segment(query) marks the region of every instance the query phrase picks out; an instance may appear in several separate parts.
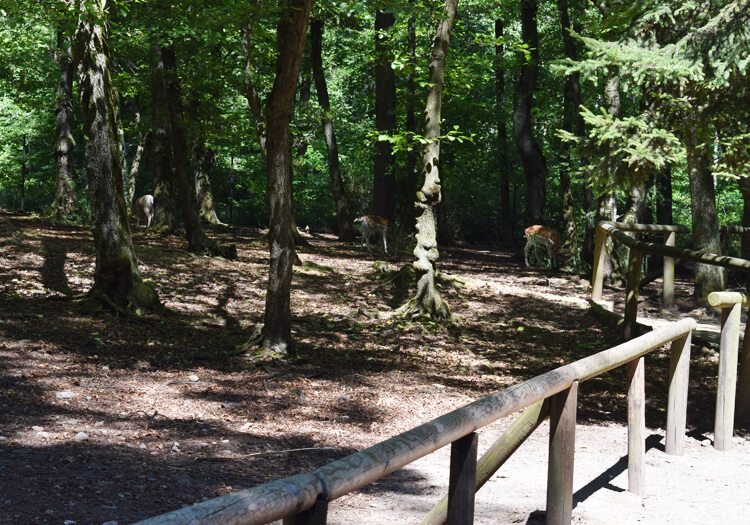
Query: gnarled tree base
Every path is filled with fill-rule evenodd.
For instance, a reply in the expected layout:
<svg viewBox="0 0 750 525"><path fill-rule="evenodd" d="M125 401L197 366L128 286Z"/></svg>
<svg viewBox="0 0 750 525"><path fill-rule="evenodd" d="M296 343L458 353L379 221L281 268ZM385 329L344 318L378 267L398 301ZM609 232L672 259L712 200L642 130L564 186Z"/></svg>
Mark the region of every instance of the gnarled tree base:
<svg viewBox="0 0 750 525"><path fill-rule="evenodd" d="M155 288L150 284L140 282L131 288L122 304L113 300L107 292L100 287L95 286L77 303L77 310L86 314L92 314L107 310L111 310L123 316L137 316L146 313L162 314L166 312L165 308L160 302Z"/></svg>
<svg viewBox="0 0 750 525"><path fill-rule="evenodd" d="M294 358L298 357L294 343L281 345L275 344L269 338L263 326L259 324L254 327L254 330L247 342L237 347L236 354L246 353L256 357L287 357Z"/></svg>

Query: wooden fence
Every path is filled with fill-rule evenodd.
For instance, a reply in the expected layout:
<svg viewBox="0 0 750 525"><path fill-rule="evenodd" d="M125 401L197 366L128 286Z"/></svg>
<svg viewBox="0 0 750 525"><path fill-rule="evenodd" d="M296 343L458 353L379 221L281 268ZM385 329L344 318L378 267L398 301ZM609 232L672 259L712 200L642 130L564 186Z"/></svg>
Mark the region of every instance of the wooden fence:
<svg viewBox="0 0 750 525"><path fill-rule="evenodd" d="M666 453L676 455L683 453L686 416L691 334L696 327L694 319L684 319L619 345L566 365L490 395L413 429L315 470L254 487L142 521L140 525L259 525L282 519L285 525L326 524L328 503L360 488L451 443L449 491L446 501L438 505L421 523L471 524L473 520L475 492L550 413L550 450L547 487L547 524L570 524L572 507L577 394L579 383L626 364L629 368L628 411L628 469L629 491L644 495L645 418L644 355L671 342L671 361L668 382ZM477 462L477 430L499 419L526 408L523 415Z"/></svg>

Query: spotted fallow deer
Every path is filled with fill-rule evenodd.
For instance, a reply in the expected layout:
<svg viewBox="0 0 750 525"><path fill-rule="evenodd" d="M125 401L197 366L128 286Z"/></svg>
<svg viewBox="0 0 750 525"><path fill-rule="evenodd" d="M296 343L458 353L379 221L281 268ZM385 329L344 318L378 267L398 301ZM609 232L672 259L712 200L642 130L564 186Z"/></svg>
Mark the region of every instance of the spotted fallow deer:
<svg viewBox="0 0 750 525"><path fill-rule="evenodd" d="M562 246L562 241L560 236L556 230L545 226L535 225L525 229L525 236L527 240L524 250L525 265L529 267L529 253L535 244L541 244L545 246L553 267L556 265L556 255Z"/></svg>

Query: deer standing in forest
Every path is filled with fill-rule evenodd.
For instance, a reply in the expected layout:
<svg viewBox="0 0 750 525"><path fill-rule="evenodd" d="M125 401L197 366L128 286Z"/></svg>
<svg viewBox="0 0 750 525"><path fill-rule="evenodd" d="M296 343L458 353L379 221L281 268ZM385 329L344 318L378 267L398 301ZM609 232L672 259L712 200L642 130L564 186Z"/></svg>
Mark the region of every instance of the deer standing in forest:
<svg viewBox="0 0 750 525"><path fill-rule="evenodd" d="M535 244L540 244L545 246L553 267L556 266L556 255L562 246L562 241L560 236L556 230L545 226L537 225L526 228L524 232L527 240L524 250L525 265L529 267L529 261L528 256Z"/></svg>
<svg viewBox="0 0 750 525"><path fill-rule="evenodd" d="M137 199L133 207L132 213L130 214L130 218L135 216L137 219L137 227L140 227L140 219L143 218L146 222L146 227L149 228L154 215L154 197L151 195L144 195Z"/></svg>
<svg viewBox="0 0 750 525"><path fill-rule="evenodd" d="M371 252L369 240L373 234L377 235L379 234L382 238L385 253L388 254L387 245L387 238L390 237L395 241L395 232L391 223L387 220L381 217L374 215L366 215L358 218L354 220L354 223L361 223L363 228L361 246L363 243L367 245L368 252Z"/></svg>

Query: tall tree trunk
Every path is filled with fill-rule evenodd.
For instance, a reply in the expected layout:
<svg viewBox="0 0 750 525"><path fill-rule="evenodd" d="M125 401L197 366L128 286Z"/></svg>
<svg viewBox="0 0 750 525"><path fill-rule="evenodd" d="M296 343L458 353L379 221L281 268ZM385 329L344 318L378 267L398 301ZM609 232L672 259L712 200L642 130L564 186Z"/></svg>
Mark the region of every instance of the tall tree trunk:
<svg viewBox="0 0 750 525"><path fill-rule="evenodd" d="M29 147L27 134L24 132L22 140L22 159L20 189L20 209L25 210L25 189L26 183L30 170L29 166L27 163L27 159L29 155Z"/></svg>
<svg viewBox="0 0 750 525"><path fill-rule="evenodd" d="M401 227L410 226L416 222L414 203L414 197L416 193L418 182L417 162L420 147L416 139L417 130L416 107L416 90L415 86L416 70L416 24L413 11L408 21L407 34L407 52L410 70L406 80L405 125L405 131L409 134L407 138L409 145L407 153L405 173L403 179L403 183L398 189L397 199L400 203L398 215L401 221ZM411 5L415 0L409 0Z"/></svg>
<svg viewBox="0 0 750 525"><path fill-rule="evenodd" d="M511 166L506 124L507 116L505 108L505 82L504 49L503 41L504 35L504 24L502 19L495 19L495 38L497 42L495 48L495 91L498 137L500 204L500 242L504 247L514 247L513 232L513 223L511 215L510 194L510 186Z"/></svg>
<svg viewBox="0 0 750 525"><path fill-rule="evenodd" d="M572 253L577 253L580 248L577 232L575 214L575 205L572 192L570 174L572 159L568 142L561 142L561 149L562 163L560 169L560 189L563 212L563 230L564 246ZM563 100L563 120L562 129L573 134L580 110L582 98L580 91L580 74L576 72L565 77ZM570 33L571 27L567 0L558 0L563 40L566 57L573 61L578 61L578 55L574 39Z"/></svg>
<svg viewBox="0 0 750 525"><path fill-rule="evenodd" d="M346 197L341 175L336 138L332 121L330 115L330 103L328 90L322 62L322 43L324 23L322 19L314 19L311 24L311 51L312 65L318 101L322 111L321 116L321 122L327 150L327 159L330 182L335 205L340 241L348 242L354 240L354 234L348 210Z"/></svg>
<svg viewBox="0 0 750 525"><path fill-rule="evenodd" d="M619 116L621 105L619 87L620 89L620 78L619 71L610 71L604 79L604 104L607 111L614 116ZM617 217L617 195L611 192L600 195L597 199L597 208L594 225L586 232L592 239L592 248L596 224L602 221L615 221ZM605 252L601 268L603 277L605 282L614 282L619 283L623 276L622 272L618 271L618 261L615 255L615 247L611 237L605 236ZM620 168L614 162L607 160L607 168L611 173Z"/></svg>
<svg viewBox="0 0 750 525"><path fill-rule="evenodd" d="M140 312L144 310L160 310L161 306L155 289L142 281L129 229L122 182L114 100L109 68L109 55L105 30L106 14L102 0L96 0L93 5L96 13L89 11L90 2L81 0L79 4L80 11L75 40L79 90L84 134L87 138L85 146L86 164L90 195L96 260L93 287L89 292L85 307L98 309L107 304L123 312Z"/></svg>
<svg viewBox="0 0 750 525"><path fill-rule="evenodd" d="M259 95L255 87L252 63L252 53L251 36L254 23L254 19L251 17L244 27L244 36L242 43L243 53L245 57L245 73L244 77L245 87L245 96L251 111L255 124L256 137L259 145L264 163L266 163L267 158L266 137L266 120ZM256 4L260 4L260 0L256 0Z"/></svg>
<svg viewBox="0 0 750 525"><path fill-rule="evenodd" d="M530 59L524 61L517 84L514 99L514 131L517 149L524 168L526 183L526 201L525 225L546 224L546 183L547 169L546 160L541 149L534 136L532 120L533 94L536 90L539 64L539 42L537 26L537 15L538 7L537 0L521 0L522 42L529 47Z"/></svg>
<svg viewBox="0 0 750 525"><path fill-rule="evenodd" d="M291 314L290 301L292 270L295 254L291 231L292 205L290 138L289 123L306 37L307 26L312 0L291 0L288 11L283 13L277 28L277 38L279 49L276 65L276 76L266 109L267 132L266 137L268 184L268 193L270 204L269 242L270 246L270 265L265 307L263 334L265 349L271 352L295 354L291 331Z"/></svg>
<svg viewBox="0 0 750 525"><path fill-rule="evenodd" d="M204 140L200 137L193 149L193 154L195 174L195 191L199 208L199 218L202 222L214 225L222 224L216 214L212 189L209 174L216 164L216 154L214 150L205 146Z"/></svg>
<svg viewBox="0 0 750 525"><path fill-rule="evenodd" d="M177 182L181 209L188 243L188 250L194 253L209 255L216 255L231 258L236 257L236 250L234 246L222 247L207 237L200 223L196 198L194 187L191 181L187 143L183 115L181 88L176 66L176 58L174 49L172 45L161 48L161 55L164 66L166 86L167 101L170 117L172 145L174 157L174 171Z"/></svg>
<svg viewBox="0 0 750 525"><path fill-rule="evenodd" d="M176 197L174 187L174 173L172 167L172 158L171 135L169 128L169 114L164 76L164 64L160 57L156 57L152 70L151 89L152 111L152 127L154 206L155 206L152 228L165 234L174 232L176 224ZM159 53L157 47L153 45L152 49L155 56Z"/></svg>
<svg viewBox="0 0 750 525"><path fill-rule="evenodd" d="M721 254L719 228L714 181L710 166L709 146L710 142L703 115L696 109L689 110L684 119L685 130L684 137L687 155L687 172L691 196L691 205L693 250ZM724 289L724 273L721 267L705 264L695 263L695 295L705 302L711 292Z"/></svg>
<svg viewBox="0 0 750 525"><path fill-rule="evenodd" d="M417 275L417 287L416 296L398 311L403 315L425 314L437 319L447 319L451 317L449 306L440 295L435 283L436 263L438 256L435 211L441 200L440 161L440 143L441 103L448 47L455 18L458 0L445 0L445 16L438 24L432 50L429 71L429 84L425 114L426 119L424 138L430 141L424 146L422 163L424 183L417 195L417 221L416 225L417 237L417 245L414 252L416 258L414 265Z"/></svg>
<svg viewBox="0 0 750 525"><path fill-rule="evenodd" d="M139 132L139 140L133 159L129 173L128 180L128 187L126 196L127 206L129 210L132 206L134 202L137 178L139 174L144 152L151 139L151 132L149 131L144 135Z"/></svg>
<svg viewBox="0 0 750 525"><path fill-rule="evenodd" d="M56 128L55 133L56 181L55 201L53 207L53 214L58 220L73 214L77 207L72 156L75 143L72 134L73 110L72 104L73 100L72 92L74 71L71 57L72 53L70 39L65 37L62 31L57 31L57 61L60 73L58 84L57 97L55 113Z"/></svg>
<svg viewBox="0 0 750 525"><path fill-rule="evenodd" d="M395 14L378 10L375 19L375 115L376 130L379 134L392 135L396 127L396 98L395 75L391 65L393 60L390 32L395 22ZM393 222L395 219L395 159L391 143L386 140L377 140L376 146L373 181L373 213Z"/></svg>

